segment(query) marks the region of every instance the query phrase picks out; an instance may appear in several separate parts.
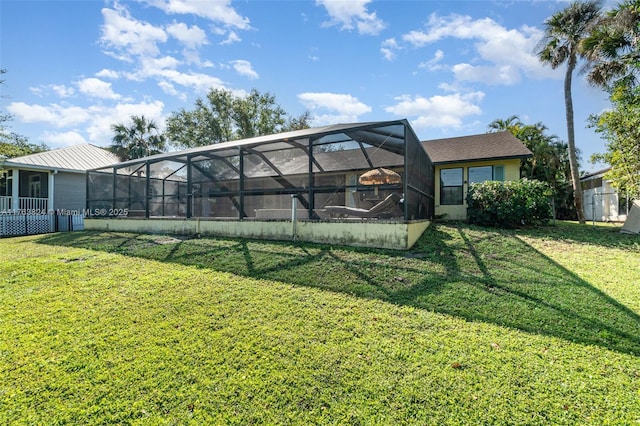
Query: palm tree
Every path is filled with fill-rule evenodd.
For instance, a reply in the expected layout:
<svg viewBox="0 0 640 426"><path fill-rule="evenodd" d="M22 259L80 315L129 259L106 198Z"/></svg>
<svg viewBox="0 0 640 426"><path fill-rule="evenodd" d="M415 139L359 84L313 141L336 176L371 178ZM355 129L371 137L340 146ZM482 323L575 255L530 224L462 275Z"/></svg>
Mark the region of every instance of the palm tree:
<svg viewBox="0 0 640 426"><path fill-rule="evenodd" d="M112 144L108 149L118 156L121 161L145 157L151 155L163 152L165 148L166 137L159 132L157 126L152 120L148 120L143 116L131 116L131 126L127 126L123 123L112 125L112 129L115 134L112 140Z"/></svg>
<svg viewBox="0 0 640 426"><path fill-rule="evenodd" d="M513 115L505 119L496 119L488 125L489 132L509 131L515 136L517 132L523 125L518 115Z"/></svg>
<svg viewBox="0 0 640 426"><path fill-rule="evenodd" d="M543 38L539 44L537 54L540 61L549 65L554 69L566 63L566 69L564 83L564 92L566 112L568 150L574 196L574 201L579 222L585 223L582 192L579 180L579 167L577 157L575 141L573 104L572 99L572 79L578 58L582 56L581 43L589 34L591 30L598 22L601 16L601 0L589 0L587 1L575 1L566 8L554 14L545 21L545 30Z"/></svg>
<svg viewBox="0 0 640 426"><path fill-rule="evenodd" d="M638 83L638 78L640 58L640 0L626 0L609 12L583 41L581 47L589 60L586 68L588 72L587 79L591 84L609 89L616 85L622 85L632 87Z"/></svg>

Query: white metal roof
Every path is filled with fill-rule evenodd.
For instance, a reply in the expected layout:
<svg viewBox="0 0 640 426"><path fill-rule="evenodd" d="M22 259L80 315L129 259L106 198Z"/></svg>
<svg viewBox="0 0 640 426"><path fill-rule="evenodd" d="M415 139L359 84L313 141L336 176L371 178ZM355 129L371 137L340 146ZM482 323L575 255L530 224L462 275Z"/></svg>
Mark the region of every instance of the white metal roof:
<svg viewBox="0 0 640 426"><path fill-rule="evenodd" d="M90 169L108 166L119 162L118 158L113 154L105 149L87 143L76 145L5 160L0 160L0 167L8 168L11 167L20 167L40 169L82 172Z"/></svg>

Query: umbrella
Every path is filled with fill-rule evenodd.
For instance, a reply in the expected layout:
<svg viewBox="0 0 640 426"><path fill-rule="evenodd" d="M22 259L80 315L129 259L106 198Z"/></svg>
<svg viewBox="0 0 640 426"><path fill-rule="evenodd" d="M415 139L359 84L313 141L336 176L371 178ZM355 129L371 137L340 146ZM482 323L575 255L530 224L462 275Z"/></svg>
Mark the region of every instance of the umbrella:
<svg viewBox="0 0 640 426"><path fill-rule="evenodd" d="M377 168L366 172L359 177L359 183L363 185L375 185L392 184L396 184L401 182L401 176L394 171L388 169L382 168Z"/></svg>

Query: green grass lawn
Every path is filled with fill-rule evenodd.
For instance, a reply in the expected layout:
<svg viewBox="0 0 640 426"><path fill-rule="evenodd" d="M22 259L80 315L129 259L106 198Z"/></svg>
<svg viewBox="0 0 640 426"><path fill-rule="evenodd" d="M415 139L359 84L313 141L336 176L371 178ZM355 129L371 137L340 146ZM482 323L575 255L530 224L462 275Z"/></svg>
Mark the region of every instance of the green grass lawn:
<svg viewBox="0 0 640 426"><path fill-rule="evenodd" d="M503 231L452 224L433 224L410 252L277 242L93 232L62 233L0 240L0 424L440 424L638 424L640 420L640 237L620 234L617 228L564 223L542 229Z"/></svg>

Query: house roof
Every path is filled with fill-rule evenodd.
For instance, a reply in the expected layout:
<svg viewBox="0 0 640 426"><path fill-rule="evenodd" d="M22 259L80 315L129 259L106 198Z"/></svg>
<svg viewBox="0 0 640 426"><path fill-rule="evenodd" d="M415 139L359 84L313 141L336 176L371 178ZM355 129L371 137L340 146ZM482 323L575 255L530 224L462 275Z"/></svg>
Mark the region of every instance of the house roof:
<svg viewBox="0 0 640 426"><path fill-rule="evenodd" d="M607 168L589 173L582 176L580 178L581 181L585 181L591 179L600 177L610 170L611 170L611 167L607 167Z"/></svg>
<svg viewBox="0 0 640 426"><path fill-rule="evenodd" d="M532 152L518 139L511 132L503 131L505 132L488 133L468 136L422 141L422 145L434 164L447 164L451 163L516 158L527 158L532 156Z"/></svg>
<svg viewBox="0 0 640 426"><path fill-rule="evenodd" d="M0 160L0 167L20 167L45 170L55 170L75 172L83 172L90 169L107 166L119 162L118 158L110 152L97 146L86 143L52 150L4 160Z"/></svg>

